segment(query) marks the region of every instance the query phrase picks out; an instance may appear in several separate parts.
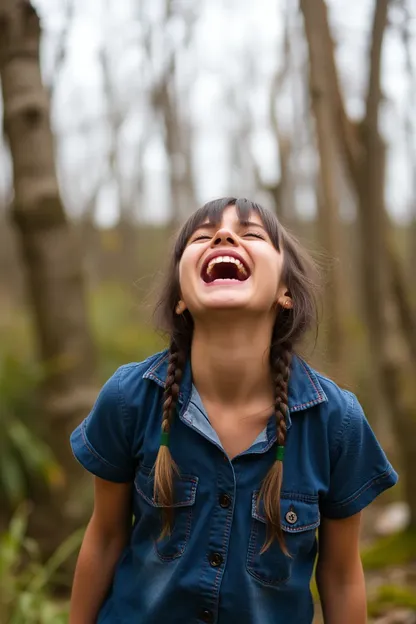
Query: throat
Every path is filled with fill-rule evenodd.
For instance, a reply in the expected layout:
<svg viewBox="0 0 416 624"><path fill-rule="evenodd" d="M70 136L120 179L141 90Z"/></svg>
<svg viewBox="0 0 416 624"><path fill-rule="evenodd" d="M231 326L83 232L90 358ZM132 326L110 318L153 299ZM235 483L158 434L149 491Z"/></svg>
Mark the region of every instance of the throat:
<svg viewBox="0 0 416 624"><path fill-rule="evenodd" d="M262 327L261 319L256 317L256 327L246 323L230 325L222 323L208 323L203 326L196 321L191 349L191 363L193 379L198 391L204 398L222 406L229 405L236 409L252 402L264 401L264 397L268 397L267 402L273 402L274 389L269 360L271 333L271 329Z"/></svg>

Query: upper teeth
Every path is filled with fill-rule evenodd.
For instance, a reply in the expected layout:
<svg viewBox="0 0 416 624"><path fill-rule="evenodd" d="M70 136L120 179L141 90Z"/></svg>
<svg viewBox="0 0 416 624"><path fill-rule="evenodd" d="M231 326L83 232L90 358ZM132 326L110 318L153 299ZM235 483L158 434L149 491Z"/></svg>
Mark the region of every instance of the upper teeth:
<svg viewBox="0 0 416 624"><path fill-rule="evenodd" d="M242 262L238 259L232 256L217 256L210 261L207 268L207 274L210 274L215 264L223 262L228 263L235 263L239 271L245 275L247 275L246 269Z"/></svg>

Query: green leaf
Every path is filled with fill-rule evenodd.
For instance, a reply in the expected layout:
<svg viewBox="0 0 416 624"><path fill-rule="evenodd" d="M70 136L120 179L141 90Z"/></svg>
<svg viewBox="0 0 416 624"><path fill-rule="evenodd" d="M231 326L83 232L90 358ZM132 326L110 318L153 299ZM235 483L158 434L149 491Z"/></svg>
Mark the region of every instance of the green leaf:
<svg viewBox="0 0 416 624"><path fill-rule="evenodd" d="M25 476L21 468L18 457L10 447L5 446L2 450L0 457L0 463L1 485L7 499L14 507L24 499L26 491L26 483Z"/></svg>
<svg viewBox="0 0 416 624"><path fill-rule="evenodd" d="M82 528L71 535L62 543L46 563L43 568L42 573L35 577L29 587L32 592L38 592L49 583L56 572L61 566L66 561L78 550L81 545L85 532L85 528Z"/></svg>

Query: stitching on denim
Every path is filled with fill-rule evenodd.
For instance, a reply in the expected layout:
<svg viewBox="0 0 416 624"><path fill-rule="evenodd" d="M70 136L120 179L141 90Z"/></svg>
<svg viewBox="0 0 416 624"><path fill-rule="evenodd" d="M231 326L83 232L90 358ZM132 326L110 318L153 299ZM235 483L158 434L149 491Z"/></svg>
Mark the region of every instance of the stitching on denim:
<svg viewBox="0 0 416 624"><path fill-rule="evenodd" d="M393 471L392 466L385 471L365 484L357 491L348 498L341 502L337 503L327 503L327 509L337 509L345 506L357 500L363 494L374 485L381 483L385 479L391 475Z"/></svg>
<svg viewBox="0 0 416 624"><path fill-rule="evenodd" d="M324 400L323 397L320 397L302 404L296 404L290 408L291 412L295 411L316 405L320 404Z"/></svg>
<svg viewBox="0 0 416 624"><path fill-rule="evenodd" d="M287 582L291 575L291 569L289 572L288 576L280 579L272 580L265 578L258 573L253 569L254 561L257 554L257 544L259 523L253 518L252 520L251 527L246 565L248 573L258 580L262 584L270 586L279 585L283 583ZM263 554L267 554L267 552Z"/></svg>
<svg viewBox="0 0 416 624"><path fill-rule="evenodd" d="M285 491L281 493L281 498L287 500L296 500L305 502L310 503L315 503L319 502L319 496L317 495L313 495L305 494L289 491Z"/></svg>
<svg viewBox="0 0 416 624"><path fill-rule="evenodd" d="M125 397L121 390L121 374L122 368L120 367L117 372L117 402L120 409L121 422L125 439L130 452L130 459L135 460L132 450L133 437L131 429L133 424L133 419L129 417L129 413L127 405L125 401Z"/></svg>
<svg viewBox="0 0 416 624"><path fill-rule="evenodd" d="M342 419L341 426L336 438L336 442L334 445L334 449L332 453L330 448L330 458L334 457L338 458L341 452L342 448L342 443L345 435L350 426L351 422L351 417L355 400L355 396L348 392L349 400L347 409L345 415Z"/></svg>
<svg viewBox="0 0 416 624"><path fill-rule="evenodd" d="M159 386L165 387L165 382L164 382L158 377L154 374L150 372L147 374L146 375L145 379L150 379L158 383Z"/></svg>
<svg viewBox="0 0 416 624"><path fill-rule="evenodd" d="M145 377L155 373L155 371L169 356L169 352L167 351L161 358L156 360L155 362L144 374ZM156 377L156 379L157 379L163 383L161 379Z"/></svg>
<svg viewBox="0 0 416 624"><path fill-rule="evenodd" d="M212 594L214 600L217 604L219 595L216 596L220 580L224 573L226 563L224 554L226 551L225 547L228 535L228 533L232 519L232 513L233 509L230 509L226 519L225 528L222 545L222 555L224 559L222 565L218 569L215 577Z"/></svg>
<svg viewBox="0 0 416 624"><path fill-rule="evenodd" d="M310 382L314 389L318 397L314 399L301 404L296 404L290 408L296 411L302 409L315 405L325 401L325 397L324 393L320 391L311 374L311 373L303 360L299 357L299 362L306 373Z"/></svg>
<svg viewBox="0 0 416 624"><path fill-rule="evenodd" d="M102 463L122 473L124 473L123 469L111 463L100 455L95 450L89 442L85 430L86 426L86 422L84 420L81 424L80 430L84 445L91 455L92 455Z"/></svg>
<svg viewBox="0 0 416 624"><path fill-rule="evenodd" d="M150 379L156 382L158 385L164 389L166 384L158 377L152 373L148 373L150 374L146 374L146 378ZM183 400L184 397L183 392L180 391L178 396L180 400Z"/></svg>
<svg viewBox="0 0 416 624"><path fill-rule="evenodd" d="M181 475L181 482L191 483L191 489L190 496L186 500L175 503L170 506L170 508L176 508L190 506L195 503L197 486L199 481L198 477L193 477L185 475ZM154 508L159 508L164 507L155 501L147 496L145 493L136 482L135 479L134 483L136 491Z"/></svg>
<svg viewBox="0 0 416 624"><path fill-rule="evenodd" d="M188 544L192 525L193 508L191 506L187 513L186 524L186 529L184 538L182 543L182 547L176 551L173 555L163 555L157 547L157 543L158 542L154 541L154 546L156 553L161 560L165 562L173 561L183 555ZM172 540L174 534L175 526L172 531Z"/></svg>
<svg viewBox="0 0 416 624"><path fill-rule="evenodd" d="M303 524L295 527L295 526L288 525L282 522L281 525L282 530L292 533L306 531L312 528L316 528L320 524L319 501L318 497L309 497L295 494L291 495L289 493L285 493L281 495L281 500L292 500L316 506L318 514L317 519L307 525ZM257 489L252 496L252 517L265 524L266 522L266 517L257 511L257 500L259 491Z"/></svg>
<svg viewBox="0 0 416 624"><path fill-rule="evenodd" d="M299 360L306 373L308 377L318 396L318 398L322 400L323 396L321 392L314 381L310 371L303 360Z"/></svg>
<svg viewBox="0 0 416 624"><path fill-rule="evenodd" d="M289 533L297 533L302 532L316 528L320 525L320 517L318 517L318 520L313 522L312 523L308 525L304 525L297 527L293 527L286 525L282 525L282 530Z"/></svg>

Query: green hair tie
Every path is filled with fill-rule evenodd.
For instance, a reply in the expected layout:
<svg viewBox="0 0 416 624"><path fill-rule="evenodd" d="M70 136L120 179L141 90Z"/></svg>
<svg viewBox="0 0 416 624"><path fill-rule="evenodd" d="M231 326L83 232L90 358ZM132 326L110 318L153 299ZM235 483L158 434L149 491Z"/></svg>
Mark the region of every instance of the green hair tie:
<svg viewBox="0 0 416 624"><path fill-rule="evenodd" d="M285 452L285 447L283 446L278 446L276 452L276 460L278 461L282 461L283 463Z"/></svg>
<svg viewBox="0 0 416 624"><path fill-rule="evenodd" d="M162 431L161 436L160 442L160 446L164 446L169 447L169 432Z"/></svg>

